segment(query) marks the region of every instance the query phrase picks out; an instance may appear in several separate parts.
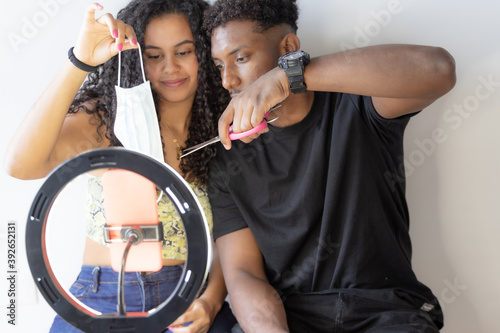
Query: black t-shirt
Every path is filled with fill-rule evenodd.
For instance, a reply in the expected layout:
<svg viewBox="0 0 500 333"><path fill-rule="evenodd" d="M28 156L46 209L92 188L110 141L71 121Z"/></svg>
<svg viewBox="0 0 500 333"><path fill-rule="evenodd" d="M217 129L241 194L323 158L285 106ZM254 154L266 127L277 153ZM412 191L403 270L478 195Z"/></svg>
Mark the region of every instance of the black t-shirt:
<svg viewBox="0 0 500 333"><path fill-rule="evenodd" d="M375 111L370 97L346 94L316 92L311 110L301 122L286 128L269 127L271 131L248 144L233 140L232 150L226 151L220 145L217 157L212 161L209 192L214 219L214 238L248 227L252 230L263 255L267 277L271 284L283 293L298 292L306 293L337 289L402 289L421 295L428 299L435 299L429 289L418 282L411 268L411 244L409 236L409 219L405 193L403 162L403 133L411 115L393 119L384 119Z"/></svg>

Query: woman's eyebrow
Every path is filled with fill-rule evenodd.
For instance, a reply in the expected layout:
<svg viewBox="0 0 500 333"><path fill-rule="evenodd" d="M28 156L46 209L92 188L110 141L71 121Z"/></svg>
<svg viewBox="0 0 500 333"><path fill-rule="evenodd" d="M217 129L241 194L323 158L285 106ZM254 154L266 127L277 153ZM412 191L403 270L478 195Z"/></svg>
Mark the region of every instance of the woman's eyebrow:
<svg viewBox="0 0 500 333"><path fill-rule="evenodd" d="M194 41L190 40L185 40L175 45L176 47L186 44L194 44Z"/></svg>
<svg viewBox="0 0 500 333"><path fill-rule="evenodd" d="M177 47L178 47L185 44L194 44L194 41L190 40L184 40L174 46ZM147 45L146 44L145 49L161 49L160 47L153 45Z"/></svg>

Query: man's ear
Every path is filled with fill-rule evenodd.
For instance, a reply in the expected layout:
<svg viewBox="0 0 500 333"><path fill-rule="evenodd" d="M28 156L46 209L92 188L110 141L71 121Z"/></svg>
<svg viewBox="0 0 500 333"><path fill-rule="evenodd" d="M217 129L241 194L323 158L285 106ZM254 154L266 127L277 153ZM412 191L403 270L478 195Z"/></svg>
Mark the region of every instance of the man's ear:
<svg viewBox="0 0 500 333"><path fill-rule="evenodd" d="M289 33L281 40L280 45L280 50L281 54L284 54L288 52L301 50L300 49L300 41L297 35L293 33Z"/></svg>

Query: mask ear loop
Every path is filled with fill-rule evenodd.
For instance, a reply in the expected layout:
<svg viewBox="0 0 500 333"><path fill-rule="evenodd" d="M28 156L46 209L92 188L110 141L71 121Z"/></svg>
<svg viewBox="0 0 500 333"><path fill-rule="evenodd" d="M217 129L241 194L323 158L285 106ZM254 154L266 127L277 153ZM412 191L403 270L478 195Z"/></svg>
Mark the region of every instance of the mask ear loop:
<svg viewBox="0 0 500 333"><path fill-rule="evenodd" d="M144 66L143 62L142 53L141 49L140 44L137 44L139 53L141 67L143 79L143 83L147 81L145 75ZM121 50L118 54L118 87L120 87L121 81ZM163 191L160 190L160 193L157 199L157 204L159 203L163 196Z"/></svg>
<svg viewBox="0 0 500 333"><path fill-rule="evenodd" d="M144 65L143 63L142 52L140 44L138 42L138 48L140 60L141 70L142 71L143 83L144 83L147 81L145 75ZM120 87L121 85L121 51L119 51L118 56L118 82L117 86Z"/></svg>

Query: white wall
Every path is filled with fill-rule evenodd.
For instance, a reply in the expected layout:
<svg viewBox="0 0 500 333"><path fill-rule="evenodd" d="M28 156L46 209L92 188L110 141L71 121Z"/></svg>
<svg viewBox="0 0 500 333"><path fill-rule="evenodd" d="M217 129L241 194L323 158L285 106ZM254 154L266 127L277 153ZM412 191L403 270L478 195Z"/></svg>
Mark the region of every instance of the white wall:
<svg viewBox="0 0 500 333"><path fill-rule="evenodd" d="M500 103L500 44L498 40L500 3L492 0L469 1L465 0L361 0L353 1L299 0L301 11L299 34L304 49L315 55L339 51L346 47L393 43L411 43L443 46L452 53L457 63L458 82L453 90L412 120L407 130L405 164L408 177L407 193L410 207L414 254L413 263L420 280L430 286L440 300L445 312L445 333L497 332L500 325L496 323L500 306L500 243L498 239L500 232L500 177L497 172L500 168L499 136L497 126L500 122L498 110ZM0 148L2 159L7 143L30 106L48 83L66 57L67 49L74 44L86 2L63 0L28 0L20 2L11 2L0 11L0 66L2 113ZM54 313L33 286L25 255L24 226L29 206L42 181L21 181L10 178L2 172L0 192L0 251L6 254L0 254L0 308L4 309L0 321L0 327L8 332L47 331ZM7 325L7 296L6 237L8 221L17 221L18 239L17 326ZM108 11L114 13L128 1L101 1ZM36 29L27 29L30 23L37 24Z"/></svg>

